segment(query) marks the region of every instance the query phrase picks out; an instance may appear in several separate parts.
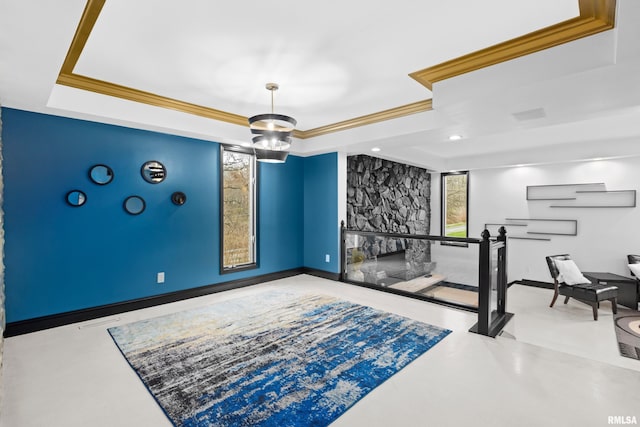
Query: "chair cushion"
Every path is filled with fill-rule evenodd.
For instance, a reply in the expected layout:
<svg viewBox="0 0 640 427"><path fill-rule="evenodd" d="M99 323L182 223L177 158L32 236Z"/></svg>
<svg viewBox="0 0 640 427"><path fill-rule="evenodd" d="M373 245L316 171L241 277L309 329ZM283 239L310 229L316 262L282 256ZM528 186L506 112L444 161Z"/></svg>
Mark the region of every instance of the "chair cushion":
<svg viewBox="0 0 640 427"><path fill-rule="evenodd" d="M579 284L571 286L564 286L571 289L570 296L574 297L574 298L586 301L592 301L596 302L611 299L617 297L618 289L616 286L602 284L589 283L585 284Z"/></svg>
<svg viewBox="0 0 640 427"><path fill-rule="evenodd" d="M557 279L559 282L563 282L568 285L575 285L585 283L591 283L587 278L583 276L579 269L573 260L570 259L566 260L555 260L555 263L558 269L559 275Z"/></svg>
<svg viewBox="0 0 640 427"><path fill-rule="evenodd" d="M552 277L552 278L557 279L561 279L561 277L559 277L559 272L555 263L558 260L566 260L571 259L569 254L564 254L560 255L547 256L546 259L547 264ZM562 282L562 280L558 280L558 282Z"/></svg>

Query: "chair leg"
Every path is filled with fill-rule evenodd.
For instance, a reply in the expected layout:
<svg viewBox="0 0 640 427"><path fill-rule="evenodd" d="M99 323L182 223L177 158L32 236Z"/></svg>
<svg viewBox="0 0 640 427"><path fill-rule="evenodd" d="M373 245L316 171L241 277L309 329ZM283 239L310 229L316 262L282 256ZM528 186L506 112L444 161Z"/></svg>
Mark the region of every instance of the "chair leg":
<svg viewBox="0 0 640 427"><path fill-rule="evenodd" d="M613 314L617 314L617 302L616 298L613 298L609 301L611 301L612 309Z"/></svg>
<svg viewBox="0 0 640 427"><path fill-rule="evenodd" d="M597 321L598 319L598 303L594 302L592 304L591 302L593 313L594 321Z"/></svg>
<svg viewBox="0 0 640 427"><path fill-rule="evenodd" d="M554 293L554 295L550 304L550 307L553 307L556 301L559 294L557 288Z"/></svg>
<svg viewBox="0 0 640 427"><path fill-rule="evenodd" d="M564 302L564 304L567 304L570 298L570 296L566 296Z"/></svg>

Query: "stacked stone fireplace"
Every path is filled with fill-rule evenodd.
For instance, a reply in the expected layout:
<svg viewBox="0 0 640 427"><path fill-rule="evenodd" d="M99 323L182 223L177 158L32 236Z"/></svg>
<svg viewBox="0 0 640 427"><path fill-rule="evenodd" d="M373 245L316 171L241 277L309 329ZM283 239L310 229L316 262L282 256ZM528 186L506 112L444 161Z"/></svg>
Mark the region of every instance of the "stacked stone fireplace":
<svg viewBox="0 0 640 427"><path fill-rule="evenodd" d="M425 169L364 155L348 156L347 167L347 228L360 231L371 231L385 233L414 234L430 234L430 214L431 178L429 172ZM401 238L394 238L377 236L367 238L360 246L367 260L379 259L404 253L405 265L402 279L407 280L425 273L425 264L430 261L430 242Z"/></svg>

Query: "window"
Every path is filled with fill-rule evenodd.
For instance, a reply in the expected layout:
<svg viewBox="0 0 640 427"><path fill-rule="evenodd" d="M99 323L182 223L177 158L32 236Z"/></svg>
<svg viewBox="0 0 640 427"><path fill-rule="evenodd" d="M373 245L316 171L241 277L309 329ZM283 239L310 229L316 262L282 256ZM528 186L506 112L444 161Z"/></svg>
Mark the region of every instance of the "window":
<svg viewBox="0 0 640 427"><path fill-rule="evenodd" d="M441 174L441 204L442 208L441 221L441 235L448 237L453 237L468 238L468 172L454 172Z"/></svg>
<svg viewBox="0 0 640 427"><path fill-rule="evenodd" d="M221 146L221 213L221 273L257 267L256 254L256 166L255 155L250 151L246 151L240 148L229 146Z"/></svg>

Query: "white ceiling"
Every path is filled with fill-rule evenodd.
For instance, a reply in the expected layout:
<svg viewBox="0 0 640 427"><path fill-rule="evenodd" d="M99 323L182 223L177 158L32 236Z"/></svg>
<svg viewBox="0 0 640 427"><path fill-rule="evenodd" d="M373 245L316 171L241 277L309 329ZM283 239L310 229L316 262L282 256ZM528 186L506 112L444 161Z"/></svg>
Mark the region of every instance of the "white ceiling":
<svg viewBox="0 0 640 427"><path fill-rule="evenodd" d="M246 116L270 111L270 98L264 83L274 81L281 85L275 96L276 111L297 118L299 129L306 130L432 98L434 110L304 140L296 140L292 152L303 155L335 151L366 154L375 145L383 150L376 155L437 170L448 170L617 156L640 155L640 144L633 143L640 135L640 36L640 1L617 0L616 29L433 84L433 93L408 76L408 74L579 15L577 0L489 0L481 2L470 0L323 1L312 4L292 0L216 2L196 0L178 2L163 0L107 0L75 68L74 73L183 101ZM0 0L0 102L3 106L136 127L216 141L238 143L251 140L245 127L55 84L86 3L82 0ZM512 114L531 111L544 117L518 121ZM452 132L465 136L460 142L447 141Z"/></svg>

